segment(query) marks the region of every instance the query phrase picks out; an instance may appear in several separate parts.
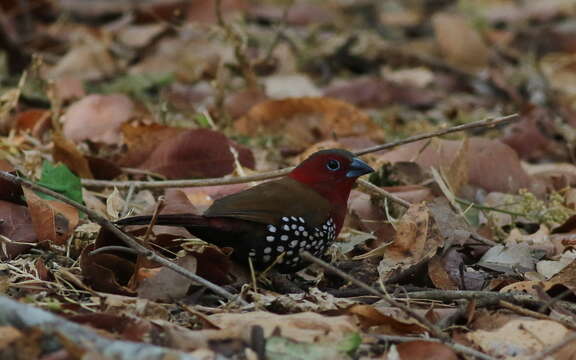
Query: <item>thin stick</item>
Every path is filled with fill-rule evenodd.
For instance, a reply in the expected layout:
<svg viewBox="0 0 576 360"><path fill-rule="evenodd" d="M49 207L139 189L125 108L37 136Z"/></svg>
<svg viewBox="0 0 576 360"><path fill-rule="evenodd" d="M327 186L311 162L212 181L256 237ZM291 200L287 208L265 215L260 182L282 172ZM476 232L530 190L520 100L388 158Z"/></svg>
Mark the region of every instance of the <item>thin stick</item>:
<svg viewBox="0 0 576 360"><path fill-rule="evenodd" d="M490 128L510 123L519 120L520 118L518 114L511 114L506 116L491 119L487 119L455 126L444 129L442 129L431 132L413 136L397 141L371 147L355 152L358 156L395 147L401 145L448 134L476 128Z"/></svg>
<svg viewBox="0 0 576 360"><path fill-rule="evenodd" d="M294 167L290 167L273 171L241 177L215 178L188 180L144 181L112 181L104 180L82 179L82 185L90 187L113 187L124 188L133 186L137 189L158 189L172 187L189 187L212 186L235 184L266 180L283 176L289 173Z"/></svg>
<svg viewBox="0 0 576 360"><path fill-rule="evenodd" d="M261 181L283 176L289 173L293 167L242 177L200 179L191 180L148 181L111 181L87 179L82 179L82 185L92 187L111 187L115 186L121 188L132 186L138 189L143 189L175 187L188 187L211 186L244 183L255 181ZM439 130L410 137L400 140L368 148L355 152L358 156L395 147L425 139L476 128L488 128L510 123L519 119L518 113L497 118L478 121Z"/></svg>
<svg viewBox="0 0 576 360"><path fill-rule="evenodd" d="M531 295L517 292L513 293L505 293L490 291L460 290L440 290L435 289L431 290L416 291L405 294L409 299L450 302L463 299L473 300L473 299L486 301L488 303L498 304L500 300L511 302L511 303L523 306L540 306L546 302L544 302ZM573 312L576 312L576 305L566 301L557 302L567 309Z"/></svg>
<svg viewBox="0 0 576 360"><path fill-rule="evenodd" d="M160 196L157 201L157 203L150 222L147 227L143 238L142 239L143 244L147 244L150 236L152 234L152 230L157 221L158 216L161 210L163 209L165 204L165 200L164 196Z"/></svg>
<svg viewBox="0 0 576 360"><path fill-rule="evenodd" d="M411 203L383 189L378 187L367 181L363 179L358 179L358 183L361 189L374 195L381 197L387 198L396 203L406 208L410 207Z"/></svg>
<svg viewBox="0 0 576 360"><path fill-rule="evenodd" d="M562 319L553 319L548 315L543 314L511 303L503 300L499 301L500 306L501 306L522 315L527 316L533 317L539 319L559 322L563 325L573 330L576 330L576 324L570 321L566 321Z"/></svg>
<svg viewBox="0 0 576 360"><path fill-rule="evenodd" d="M353 277L348 274L305 251L300 254L301 257L314 263L350 282L381 298L391 305L400 309L406 313L406 315L415 319L422 324L427 327L431 334L439 339L447 342L451 342L451 339L439 328L427 319L417 313L407 306L393 299L389 295L377 290L365 283Z"/></svg>
<svg viewBox="0 0 576 360"><path fill-rule="evenodd" d="M244 300L232 294L221 287L174 263L142 245L133 238L123 232L108 220L85 206L74 201L56 192L27 180L4 171L0 171L0 177L11 182L51 196L74 207L85 214L96 223L110 231L141 255L170 269L210 289L220 295L231 301L237 301L243 305L248 305Z"/></svg>
<svg viewBox="0 0 576 360"><path fill-rule="evenodd" d="M383 335L377 335L370 335L377 339L392 342L406 342L422 340L426 341L437 342L442 342L437 339L431 338L413 337L405 336ZM476 350L465 346L458 343L450 343L448 344L444 344L450 347L454 350L458 352L474 356L480 359L487 360L497 360L490 356L480 352Z"/></svg>

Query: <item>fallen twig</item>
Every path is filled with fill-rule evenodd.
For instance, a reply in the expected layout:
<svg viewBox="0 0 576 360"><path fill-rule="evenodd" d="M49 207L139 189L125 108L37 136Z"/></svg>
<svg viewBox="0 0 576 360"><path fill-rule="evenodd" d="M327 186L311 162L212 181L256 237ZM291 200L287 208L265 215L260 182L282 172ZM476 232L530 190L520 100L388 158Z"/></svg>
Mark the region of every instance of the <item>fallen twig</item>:
<svg viewBox="0 0 576 360"><path fill-rule="evenodd" d="M66 343L74 344L80 348L95 352L102 358L122 360L140 359L147 360L171 359L180 360L198 360L199 357L186 353L149 344L112 339L99 335L96 331L30 305L23 304L4 296L0 296L0 326L11 326L21 330L36 330L41 329L43 338L65 339ZM225 359L220 355L216 354L216 359ZM62 340L55 343L62 344ZM53 341L48 343L54 345Z"/></svg>
<svg viewBox="0 0 576 360"><path fill-rule="evenodd" d="M535 297L524 293L505 293L490 291L458 290L426 290L424 291L417 291L398 295L401 296L405 296L410 299L427 300L449 302L464 299L472 300L473 299L486 301L485 304L499 304L499 301L503 300L517 305L537 307L541 306L545 302ZM557 302L567 309L573 312L576 312L576 304L564 301Z"/></svg>
<svg viewBox="0 0 576 360"><path fill-rule="evenodd" d="M548 315L519 306L503 300L499 300L499 305L505 308L515 312L521 315L532 317L539 319L553 321L558 322L567 327L573 330L576 330L576 324L572 322L565 320L561 318L557 319L553 319Z"/></svg>
<svg viewBox="0 0 576 360"><path fill-rule="evenodd" d="M307 252L302 252L301 257L314 263L350 282L362 288L371 293L380 297L389 304L402 310L408 316L416 320L426 327L427 327L431 334L439 339L448 342L452 341L448 335L447 335L439 328L423 316L420 315L407 306L395 300L388 295L374 288L331 265Z"/></svg>
<svg viewBox="0 0 576 360"><path fill-rule="evenodd" d="M408 208L411 204L407 201L371 183L363 179L358 179L358 183L361 189L373 195L386 198L397 204L406 208Z"/></svg>
<svg viewBox="0 0 576 360"><path fill-rule="evenodd" d="M0 177L11 182L51 196L59 200L72 206L85 214L96 223L110 231L116 236L141 255L174 271L210 289L220 295L231 301L237 301L243 305L248 305L244 300L232 294L221 287L201 277L152 251L141 244L136 240L122 231L108 220L85 206L74 201L56 192L27 180L4 171L0 171Z"/></svg>
<svg viewBox="0 0 576 360"><path fill-rule="evenodd" d="M162 188L175 187L188 187L211 186L244 183L266 180L287 175L294 167L289 167L283 169L242 177L217 178L186 180L150 181L113 181L86 179L82 179L82 185L90 187L113 187L124 188L132 186L138 189ZM368 148L355 152L357 156L388 149L425 139L476 128L482 128L493 127L503 125L519 119L518 114L513 114L498 118L478 121L439 130L410 137L400 140Z"/></svg>

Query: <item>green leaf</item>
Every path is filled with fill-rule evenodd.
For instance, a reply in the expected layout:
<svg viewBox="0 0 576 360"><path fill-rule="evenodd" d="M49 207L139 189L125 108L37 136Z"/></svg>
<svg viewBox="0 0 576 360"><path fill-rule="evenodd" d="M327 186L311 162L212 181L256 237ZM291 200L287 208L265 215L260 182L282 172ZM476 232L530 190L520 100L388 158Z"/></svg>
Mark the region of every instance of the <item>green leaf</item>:
<svg viewBox="0 0 576 360"><path fill-rule="evenodd" d="M194 116L195 123L196 122L200 127L205 128L210 128L210 121L205 114L199 113Z"/></svg>
<svg viewBox="0 0 576 360"><path fill-rule="evenodd" d="M41 178L39 184L67 197L68 198L79 203L83 203L82 188L80 178L70 171L66 165L60 164L55 165L47 161L43 162ZM54 199L46 194L40 194L38 195L45 199Z"/></svg>
<svg viewBox="0 0 576 360"><path fill-rule="evenodd" d="M297 342L286 338L278 337L270 337L266 343L266 357L270 360L322 360L327 359L340 360L351 359L351 355L355 352L361 343L361 338L357 333L352 333L337 343L333 342L318 343L314 344Z"/></svg>

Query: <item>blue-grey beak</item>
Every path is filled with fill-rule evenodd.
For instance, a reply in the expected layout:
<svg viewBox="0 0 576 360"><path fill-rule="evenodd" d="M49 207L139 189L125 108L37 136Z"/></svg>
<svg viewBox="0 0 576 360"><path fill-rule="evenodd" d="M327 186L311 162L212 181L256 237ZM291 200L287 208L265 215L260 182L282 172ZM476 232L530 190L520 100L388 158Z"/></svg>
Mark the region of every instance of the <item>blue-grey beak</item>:
<svg viewBox="0 0 576 360"><path fill-rule="evenodd" d="M351 178L355 178L363 175L369 173L374 172L374 169L367 164L363 161L358 158L354 157L351 163L349 171L346 173L346 177Z"/></svg>

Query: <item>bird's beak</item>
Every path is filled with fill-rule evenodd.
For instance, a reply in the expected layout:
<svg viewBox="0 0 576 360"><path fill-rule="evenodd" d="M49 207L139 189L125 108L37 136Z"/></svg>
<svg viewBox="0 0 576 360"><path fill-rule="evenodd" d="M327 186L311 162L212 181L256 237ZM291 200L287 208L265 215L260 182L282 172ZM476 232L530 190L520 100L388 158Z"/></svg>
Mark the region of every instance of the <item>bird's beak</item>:
<svg viewBox="0 0 576 360"><path fill-rule="evenodd" d="M351 178L355 178L363 175L369 173L374 172L374 169L367 164L363 161L358 158L354 157L351 163L349 171L346 173L346 177Z"/></svg>

